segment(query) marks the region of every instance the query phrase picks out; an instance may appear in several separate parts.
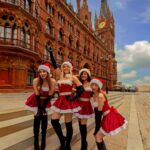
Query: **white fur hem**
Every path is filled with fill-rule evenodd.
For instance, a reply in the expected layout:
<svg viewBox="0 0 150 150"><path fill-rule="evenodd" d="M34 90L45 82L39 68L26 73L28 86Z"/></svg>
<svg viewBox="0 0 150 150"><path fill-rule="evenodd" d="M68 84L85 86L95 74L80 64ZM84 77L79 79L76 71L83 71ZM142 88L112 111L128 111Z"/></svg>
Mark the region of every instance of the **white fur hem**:
<svg viewBox="0 0 150 150"><path fill-rule="evenodd" d="M112 136L117 134L123 130L126 129L128 123L127 120L125 120L123 125L120 127L108 133L103 130L101 126L100 131L100 132L105 135L108 136Z"/></svg>
<svg viewBox="0 0 150 150"><path fill-rule="evenodd" d="M89 115L82 115L78 113L75 113L75 116L82 119L83 118L88 118L86 119L90 118L94 118L95 116L95 114L94 113Z"/></svg>
<svg viewBox="0 0 150 150"><path fill-rule="evenodd" d="M30 111L37 112L37 107L31 107L27 105L25 105L25 108ZM51 108L46 108L46 111L48 111L52 108L50 107Z"/></svg>
<svg viewBox="0 0 150 150"><path fill-rule="evenodd" d="M63 110L59 108L55 107L57 106L52 106L51 109L52 110L55 112L64 113L73 113L77 112L81 110L81 107L79 106L75 108L71 109L67 109Z"/></svg>

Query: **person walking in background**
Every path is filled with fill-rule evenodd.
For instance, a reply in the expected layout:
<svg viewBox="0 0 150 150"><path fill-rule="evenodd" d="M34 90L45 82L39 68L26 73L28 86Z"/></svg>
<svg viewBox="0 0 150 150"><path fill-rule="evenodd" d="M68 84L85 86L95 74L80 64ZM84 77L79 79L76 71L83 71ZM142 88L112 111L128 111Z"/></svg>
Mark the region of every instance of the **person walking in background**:
<svg viewBox="0 0 150 150"><path fill-rule="evenodd" d="M52 78L50 76L50 66L47 62L46 64L43 64L38 67L38 77L33 80L33 85L34 93L26 100L25 105L29 110L34 111L34 121L33 125L34 139L34 148L35 150L39 150L40 149L39 144L39 135L40 125L41 123L42 135L41 146L41 150L45 150L46 144L46 135L48 118L47 111L50 109L51 105L50 101L54 92L55 86L56 81Z"/></svg>
<svg viewBox="0 0 150 150"><path fill-rule="evenodd" d="M79 121L79 126L81 137L81 150L87 150L87 148L88 144L86 140L87 136L87 121L89 118L93 118L94 116L94 112L91 104L90 99L92 96L92 90L90 86L91 76L91 74L89 70L90 69L84 68L79 71L79 79L81 83L82 83L84 88L84 92L83 92L78 100L79 101L79 105L81 108L82 109L78 112L74 114L78 117Z"/></svg>
<svg viewBox="0 0 150 150"><path fill-rule="evenodd" d="M127 121L125 119L114 107L110 107L108 103L107 97L106 96L101 89L102 89L103 84L101 80L97 79L92 79L90 83L91 87L93 91L93 96L91 100L92 103L94 108L95 116L95 130L94 135L95 137L98 150L106 150L106 147L104 142L103 139L104 136L113 135L117 134L121 131L125 129L127 125Z"/></svg>

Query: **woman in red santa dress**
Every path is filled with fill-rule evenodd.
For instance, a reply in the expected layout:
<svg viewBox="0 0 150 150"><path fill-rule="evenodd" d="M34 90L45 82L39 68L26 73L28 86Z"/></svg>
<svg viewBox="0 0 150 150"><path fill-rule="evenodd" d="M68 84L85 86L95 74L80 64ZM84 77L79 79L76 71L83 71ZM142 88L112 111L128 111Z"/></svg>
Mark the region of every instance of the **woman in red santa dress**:
<svg viewBox="0 0 150 150"><path fill-rule="evenodd" d="M92 79L90 83L93 91L93 96L91 100L94 108L95 114L95 131L94 133L98 150L106 150L106 147L103 140L103 137L109 135L113 135L117 134L126 128L127 124L127 122L123 116L113 107L111 107L109 106L107 98L105 94L101 91L103 85L102 81L98 79Z"/></svg>
<svg viewBox="0 0 150 150"><path fill-rule="evenodd" d="M61 146L60 145L60 150L71 150L71 146L70 146L72 138L73 133L72 120L73 113L77 112L81 109L77 100L80 96L84 90L84 89L81 82L79 81L77 77L72 74L72 71L73 67L71 63L67 61L65 61L61 66L61 71L59 80L57 82L59 93L58 99L55 101L51 109L53 110L53 112L51 122L54 129L59 139ZM59 121L62 114L64 115L65 122L66 128L66 137L64 137ZM54 69L59 69L54 58L52 50L53 49L47 48L50 54L50 58L53 65ZM74 96L73 86L75 85L76 87L76 93Z"/></svg>
<svg viewBox="0 0 150 150"><path fill-rule="evenodd" d="M93 118L94 116L94 112L91 104L90 99L92 96L92 90L90 86L91 76L91 74L89 70L90 69L84 68L79 71L79 79L81 83L82 83L84 88L84 92L80 95L78 102L79 102L79 106L81 107L81 110L78 112L74 114L78 117L79 121L79 126L81 137L81 150L87 150L87 146L88 144L86 140L87 136L87 121L89 118Z"/></svg>
<svg viewBox="0 0 150 150"><path fill-rule="evenodd" d="M50 108L51 106L50 99L51 99L54 92L55 87L55 83L56 83L54 79L50 77L50 66L47 62L46 64L43 64L38 67L38 72L39 76L33 80L33 85L34 93L26 100L25 105L27 108L28 109L34 112L34 121L33 125L34 139L34 149L36 150L40 150L38 149L44 150L46 146L46 139L47 123L48 119L47 112ZM41 148L39 148L39 135L40 123L41 125L42 133Z"/></svg>

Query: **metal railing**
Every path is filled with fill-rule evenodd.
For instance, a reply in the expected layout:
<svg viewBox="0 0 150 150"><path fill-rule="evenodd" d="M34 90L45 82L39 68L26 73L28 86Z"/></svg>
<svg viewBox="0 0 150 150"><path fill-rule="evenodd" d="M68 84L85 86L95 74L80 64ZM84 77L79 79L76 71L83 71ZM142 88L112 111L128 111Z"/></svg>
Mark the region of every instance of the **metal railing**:
<svg viewBox="0 0 150 150"><path fill-rule="evenodd" d="M38 43L35 43L35 45L30 44L32 43L27 43L24 41L19 40L17 39L13 39L0 37L0 45L11 46L15 46L26 49L31 50L37 52L38 52Z"/></svg>

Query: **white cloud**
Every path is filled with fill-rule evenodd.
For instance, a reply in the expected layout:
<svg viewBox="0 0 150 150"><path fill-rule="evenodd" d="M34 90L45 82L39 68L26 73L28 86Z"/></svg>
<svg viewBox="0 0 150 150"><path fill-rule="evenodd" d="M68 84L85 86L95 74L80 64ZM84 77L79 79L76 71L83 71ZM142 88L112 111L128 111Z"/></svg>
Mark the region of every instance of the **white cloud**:
<svg viewBox="0 0 150 150"><path fill-rule="evenodd" d="M134 81L135 85L150 85L150 76L145 76L140 80L135 80L135 83Z"/></svg>
<svg viewBox="0 0 150 150"><path fill-rule="evenodd" d="M127 80L131 80L131 78L134 84L135 79L137 84L138 83L147 82L145 81L150 79L147 77L143 78L142 81L140 80L136 80L139 70L145 69L146 68L147 70L150 69L150 42L146 41L138 41L130 45L127 45L123 48L125 49L119 50L118 49L116 57L117 55L118 67L117 65L118 71L118 77L119 81L127 82Z"/></svg>
<svg viewBox="0 0 150 150"><path fill-rule="evenodd" d="M150 6L148 6L145 10L144 12L143 12L139 15L142 20L142 23L150 23Z"/></svg>
<svg viewBox="0 0 150 150"><path fill-rule="evenodd" d="M150 68L150 42L146 41L138 41L136 42L131 45L126 45L124 48L124 50L121 50L117 51L117 55L118 59L119 62L124 64L124 66L131 68L135 70L135 69L146 68Z"/></svg>
<svg viewBox="0 0 150 150"><path fill-rule="evenodd" d="M130 71L132 72L127 73L123 73L122 75L122 79L125 79L126 80L135 78L137 76L137 72L134 70Z"/></svg>

